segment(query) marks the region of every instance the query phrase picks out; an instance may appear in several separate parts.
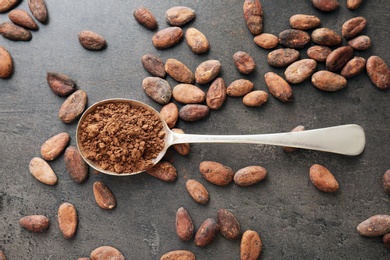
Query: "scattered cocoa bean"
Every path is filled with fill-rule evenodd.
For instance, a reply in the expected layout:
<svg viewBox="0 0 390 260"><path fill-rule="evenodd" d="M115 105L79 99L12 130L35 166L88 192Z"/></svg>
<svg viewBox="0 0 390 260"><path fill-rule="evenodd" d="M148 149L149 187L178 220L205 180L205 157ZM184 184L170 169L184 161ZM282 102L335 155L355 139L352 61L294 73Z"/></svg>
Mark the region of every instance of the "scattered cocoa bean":
<svg viewBox="0 0 390 260"><path fill-rule="evenodd" d="M64 132L58 134L51 137L43 143L40 150L42 158L48 161L54 160L55 159L64 151L70 140L70 137L68 133Z"/></svg>
<svg viewBox="0 0 390 260"><path fill-rule="evenodd" d="M35 18L39 21L43 23L47 21L48 15L48 13L46 5L44 0L28 0L28 5L31 12Z"/></svg>
<svg viewBox="0 0 390 260"><path fill-rule="evenodd" d="M32 37L32 36L31 32L22 27L15 24L11 22L5 22L1 24L0 25L0 35L1 35L5 38L15 41L30 41Z"/></svg>
<svg viewBox="0 0 390 260"><path fill-rule="evenodd" d="M371 47L371 41L370 37L369 37L365 35L361 35L348 41L348 45L352 47L353 49L358 50L365 50Z"/></svg>
<svg viewBox="0 0 390 260"><path fill-rule="evenodd" d="M237 185L242 186L248 186L253 185L260 182L261 181L267 176L267 171L264 167L258 166L247 166L237 171L234 175L234 181Z"/></svg>
<svg viewBox="0 0 390 260"><path fill-rule="evenodd" d="M173 128L175 126L178 119L178 108L176 104L172 102L163 106L160 112L161 117L162 117L167 124L169 128Z"/></svg>
<svg viewBox="0 0 390 260"><path fill-rule="evenodd" d="M247 53L242 51L237 51L233 56L233 60L236 67L240 73L244 74L248 74L255 70L256 66L255 62L251 56Z"/></svg>
<svg viewBox="0 0 390 260"><path fill-rule="evenodd" d="M3 0L1 1L0 2L0 13L6 12L13 8L19 1L20 0Z"/></svg>
<svg viewBox="0 0 390 260"><path fill-rule="evenodd" d="M333 46L338 45L342 42L341 36L338 33L331 29L327 28L318 28L313 31L311 35L311 38L313 42L319 45L329 46Z"/></svg>
<svg viewBox="0 0 390 260"><path fill-rule="evenodd" d="M154 46L158 49L166 49L173 46L179 42L183 37L183 32L181 28L179 27L170 27L161 30L154 34L152 38L152 42Z"/></svg>
<svg viewBox="0 0 390 260"><path fill-rule="evenodd" d="M185 241L189 241L192 237L194 233L194 225L191 217L188 212L184 207L180 207L177 211L175 221L176 233L180 240Z"/></svg>
<svg viewBox="0 0 390 260"><path fill-rule="evenodd" d="M80 257L82 258L78 258L77 260L92 260L88 257Z"/></svg>
<svg viewBox="0 0 390 260"><path fill-rule="evenodd" d="M229 211L226 209L219 209L217 215L217 219L220 233L227 239L230 240L235 240L240 238L241 234L241 230L240 225L234 214Z"/></svg>
<svg viewBox="0 0 390 260"><path fill-rule="evenodd" d="M372 237L386 235L384 234L390 233L390 215L383 215L377 214L379 215L374 215L370 217L362 222L357 226L357 231L360 235L368 237Z"/></svg>
<svg viewBox="0 0 390 260"><path fill-rule="evenodd" d="M106 41L103 36L100 35L92 31L86 30L82 30L84 31L79 32L78 37L80 43L85 49L92 50L101 50L105 48L107 44Z"/></svg>
<svg viewBox="0 0 390 260"><path fill-rule="evenodd" d="M315 185L315 187L321 191L331 193L331 192L335 192L339 189L339 185L333 174L325 167L321 165L317 164L314 164L310 167L309 172L311 182Z"/></svg>
<svg viewBox="0 0 390 260"><path fill-rule="evenodd" d="M133 15L134 17L141 25L150 30L155 30L158 26L157 20L156 19L152 12L148 9L145 7L142 6L138 7L134 10Z"/></svg>
<svg viewBox="0 0 390 260"><path fill-rule="evenodd" d="M367 73L369 76L372 83L378 88L384 90L384 89L388 89L390 86L390 71L388 66L385 62L384 60L377 56L371 56L367 61L366 65L366 69Z"/></svg>
<svg viewBox="0 0 390 260"><path fill-rule="evenodd" d="M354 37L362 31L365 27L367 23L366 19L363 17L355 17L346 21L342 26L342 34L345 38L349 39Z"/></svg>
<svg viewBox="0 0 390 260"><path fill-rule="evenodd" d="M199 64L195 71L195 77L196 83L201 84L206 84L214 80L218 75L220 71L221 67L221 63L217 60L207 60Z"/></svg>
<svg viewBox="0 0 390 260"><path fill-rule="evenodd" d="M50 219L43 215L30 215L28 216L22 217L19 221L20 226L26 229L31 232L38 233L44 232L48 228L50 224ZM1 260L1 256L0 258Z"/></svg>
<svg viewBox="0 0 390 260"><path fill-rule="evenodd" d="M47 75L47 81L49 86L53 92L57 95L62 97L67 96L74 92L76 89L76 85L75 81L66 75L61 73L52 72L48 72Z"/></svg>
<svg viewBox="0 0 390 260"><path fill-rule="evenodd" d="M29 170L32 175L39 181L45 184L49 185L53 185L57 183L57 177L56 175L48 163L44 160L38 157L35 157L30 161L29 166Z"/></svg>
<svg viewBox="0 0 390 260"><path fill-rule="evenodd" d="M346 5L348 9L354 10L358 8L361 4L364 1L362 0L347 0L347 4Z"/></svg>
<svg viewBox="0 0 390 260"><path fill-rule="evenodd" d="M303 59L295 62L288 66L284 73L285 75L286 81L292 84L296 84L300 83L304 81L312 75L316 69L317 65L317 62L313 59Z"/></svg>
<svg viewBox="0 0 390 260"><path fill-rule="evenodd" d="M191 84L177 84L173 89L172 94L174 99L178 102L186 104L194 104L203 102L205 100L206 96L205 92L203 90L196 86Z"/></svg>
<svg viewBox="0 0 390 260"><path fill-rule="evenodd" d="M199 168L200 172L206 180L216 185L221 186L225 186L231 183L233 179L234 175L234 173L232 169L220 163L212 161L203 161L202 163L201 161Z"/></svg>
<svg viewBox="0 0 390 260"><path fill-rule="evenodd" d="M205 204L208 202L209 198L209 194L207 190L204 186L203 184L202 184L198 181L194 179L188 179L186 182L186 188L188 192L193 199L200 204Z"/></svg>
<svg viewBox="0 0 390 260"><path fill-rule="evenodd" d="M6 258L5 254L1 249L0 251L0 260L6 260Z"/></svg>
<svg viewBox="0 0 390 260"><path fill-rule="evenodd" d="M246 230L243 234L241 239L240 248L240 259L243 260L247 260L258 259L260 256L262 249L262 242L260 237L256 231L250 230Z"/></svg>
<svg viewBox="0 0 390 260"><path fill-rule="evenodd" d="M192 9L188 7L182 6L176 6L167 10L165 15L167 23L171 25L172 26L181 26L188 23L194 19L196 15L195 10Z"/></svg>
<svg viewBox="0 0 390 260"><path fill-rule="evenodd" d="M102 246L93 250L90 255L91 260L99 260L110 259L121 260L125 260L125 258L121 252L117 249L113 247L109 246Z"/></svg>
<svg viewBox="0 0 390 260"><path fill-rule="evenodd" d="M87 179L88 175L88 165L83 159L79 151L76 147L72 146L70 146L65 150L64 159L65 165L68 172L71 178L77 183L82 183Z"/></svg>
<svg viewBox="0 0 390 260"><path fill-rule="evenodd" d="M283 31L279 34L279 43L284 46L288 48L300 49L307 45L310 41L310 35L306 32L302 30L292 29L288 29Z"/></svg>
<svg viewBox="0 0 390 260"><path fill-rule="evenodd" d="M245 19L247 26L249 30L253 35L260 35L263 29L263 12L261 4L259 0L245 0L243 6L244 19Z"/></svg>
<svg viewBox="0 0 390 260"><path fill-rule="evenodd" d="M87 95L85 91L81 90L77 90L77 91L70 95L63 103L59 111L58 117L65 123L69 123L73 121L79 117L83 112L87 104Z"/></svg>
<svg viewBox="0 0 390 260"><path fill-rule="evenodd" d="M4 47L0 46L0 78L6 78L10 77L13 71L13 63L12 58L10 54Z"/></svg>
<svg viewBox="0 0 390 260"><path fill-rule="evenodd" d="M93 191L94 197L96 202L99 207L106 210L110 210L116 207L116 199L112 192L107 185L106 185L101 181L95 181L93 185Z"/></svg>
<svg viewBox="0 0 390 260"><path fill-rule="evenodd" d="M298 148L292 147L283 146L282 148L284 152L289 152L287 153L293 152L297 150L298 150ZM299 125L298 126L291 130L291 132L296 132L303 131L305 130L305 126Z"/></svg>
<svg viewBox="0 0 390 260"><path fill-rule="evenodd" d="M297 50L289 48L281 48L283 49L278 49L273 51L268 54L267 58L269 65L273 66L278 68L285 67L296 61L299 58L300 54Z"/></svg>
<svg viewBox="0 0 390 260"><path fill-rule="evenodd" d="M196 258L195 254L190 251L186 250L176 250L165 253L160 259L161 260L195 260Z"/></svg>
<svg viewBox="0 0 390 260"><path fill-rule="evenodd" d="M388 249L390 249L390 233L386 234L385 234L382 239L385 247Z"/></svg>
<svg viewBox="0 0 390 260"><path fill-rule="evenodd" d="M166 60L165 65L165 70L168 75L169 75L174 79L179 82L191 84L195 81L195 77L194 75L188 67L183 63L176 59L170 58Z"/></svg>
<svg viewBox="0 0 390 260"><path fill-rule="evenodd" d="M177 173L176 169L170 162L166 161L160 161L150 169L146 170L146 173L156 178L166 182L172 182L176 180L177 178Z"/></svg>
<svg viewBox="0 0 390 260"><path fill-rule="evenodd" d="M390 195L390 169L386 171L383 176L383 188L385 192L385 193Z"/></svg>
<svg viewBox="0 0 390 260"><path fill-rule="evenodd" d="M186 41L191 50L196 54L201 54L206 53L209 49L210 48L209 43L205 35L198 30L194 28L188 28L185 35Z"/></svg>
<svg viewBox="0 0 390 260"><path fill-rule="evenodd" d="M264 76L266 85L267 85L269 91L274 97L283 102L290 102L293 98L293 93L291 88L287 81L286 81L281 77L275 73L273 72L267 72Z"/></svg>
<svg viewBox="0 0 390 260"><path fill-rule="evenodd" d="M312 0L312 2L313 6L320 10L324 12L332 12L336 10L339 6L338 0Z"/></svg>
<svg viewBox="0 0 390 260"><path fill-rule="evenodd" d="M211 243L215 238L219 230L219 227L216 221L212 218L207 218L201 225L197 231L195 235L194 241L196 246L203 247L204 247Z"/></svg>
<svg viewBox="0 0 390 260"><path fill-rule="evenodd" d="M292 28L302 30L307 30L312 29L318 27L321 23L320 19L316 16L312 15L298 14L291 16L289 21Z"/></svg>
<svg viewBox="0 0 390 260"><path fill-rule="evenodd" d="M144 69L152 75L158 77L165 78L166 74L165 69L165 65L161 58L155 55L151 54L144 54L141 59Z"/></svg>
<svg viewBox="0 0 390 260"><path fill-rule="evenodd" d="M205 105L193 104L189 104L184 106L179 110L179 118L180 118L185 121L189 121L191 122L200 120L208 116L209 112L210 112L208 107Z"/></svg>
<svg viewBox="0 0 390 260"><path fill-rule="evenodd" d="M75 235L78 223L78 220L76 208L71 204L66 202L61 204L58 210L58 222L59 228L64 237L68 239L73 237Z"/></svg>
<svg viewBox="0 0 390 260"><path fill-rule="evenodd" d="M244 96L253 90L254 86L253 82L250 81L245 79L239 79L234 81L227 87L227 88L226 92L228 96L235 97L240 97Z"/></svg>
<svg viewBox="0 0 390 260"><path fill-rule="evenodd" d="M342 46L332 51L328 56L326 60L326 66L329 71L335 72L341 70L349 60L353 58L354 53L352 47L348 46Z"/></svg>
<svg viewBox="0 0 390 260"><path fill-rule="evenodd" d="M190 153L191 147L189 143L180 143L182 144L177 144L173 145L173 147L179 154L184 155L188 155ZM184 131L181 129L177 128L173 128L172 131L179 134L184 134Z"/></svg>
<svg viewBox="0 0 390 260"><path fill-rule="evenodd" d="M268 95L267 92L260 90L256 90L250 92L243 97L243 102L246 106L253 107L257 107L261 106L265 103L266 103L268 99Z"/></svg>
<svg viewBox="0 0 390 260"><path fill-rule="evenodd" d="M156 102L163 105L169 103L172 95L172 89L171 87L167 81L158 77L147 77L142 81L142 86L146 94L152 99Z"/></svg>
<svg viewBox="0 0 390 260"><path fill-rule="evenodd" d="M308 47L307 53L308 57L317 61L318 62L325 62L327 57L332 51L329 47L325 46L320 46L316 45L318 46L313 46L309 48Z"/></svg>
<svg viewBox="0 0 390 260"><path fill-rule="evenodd" d="M38 28L38 26L31 16L25 11L20 9L16 9L9 12L8 16L11 21L16 24L31 30L37 30Z"/></svg>
<svg viewBox="0 0 390 260"><path fill-rule="evenodd" d="M272 34L266 33L262 33L262 34L255 36L254 39L255 44L256 44L260 47L261 47L265 49L272 49L276 47L279 43L279 38L276 36Z"/></svg>
<svg viewBox="0 0 390 260"><path fill-rule="evenodd" d="M206 94L206 103L209 108L213 110L217 110L218 109L222 106L226 99L227 91L223 78L219 77L214 80L209 87L209 88Z"/></svg>
<svg viewBox="0 0 390 260"><path fill-rule="evenodd" d="M346 65L345 65L340 74L344 77L348 79L349 78L351 78L359 74L364 70L366 65L366 61L364 58L355 56L357 57L352 58Z"/></svg>
<svg viewBox="0 0 390 260"><path fill-rule="evenodd" d="M313 85L318 89L331 92L339 90L347 86L347 80L342 76L332 72L324 70L322 70L313 74L311 80Z"/></svg>

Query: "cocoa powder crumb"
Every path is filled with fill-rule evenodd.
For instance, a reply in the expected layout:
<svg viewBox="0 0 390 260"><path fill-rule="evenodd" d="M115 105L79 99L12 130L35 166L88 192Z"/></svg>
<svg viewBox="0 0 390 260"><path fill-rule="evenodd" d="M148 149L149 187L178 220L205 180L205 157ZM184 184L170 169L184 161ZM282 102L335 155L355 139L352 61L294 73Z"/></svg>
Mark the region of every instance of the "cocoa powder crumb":
<svg viewBox="0 0 390 260"><path fill-rule="evenodd" d="M103 104L98 106L86 116L80 126L79 138L80 144L80 148L85 157L90 160L103 170L119 173L129 173L147 170L153 165L152 160L163 150L165 133L163 130L163 125L158 116L144 108L131 105L125 102L113 102Z"/></svg>

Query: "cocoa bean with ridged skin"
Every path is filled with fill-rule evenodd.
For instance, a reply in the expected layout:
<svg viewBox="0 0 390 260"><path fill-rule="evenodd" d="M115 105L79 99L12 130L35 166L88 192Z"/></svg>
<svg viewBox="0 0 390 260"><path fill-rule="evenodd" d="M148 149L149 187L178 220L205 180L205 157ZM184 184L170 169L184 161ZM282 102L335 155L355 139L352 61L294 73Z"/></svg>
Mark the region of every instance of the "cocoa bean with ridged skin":
<svg viewBox="0 0 390 260"><path fill-rule="evenodd" d="M213 110L216 110L220 108L226 100L227 92L226 86L224 81L221 77L214 80L209 87L209 88L206 94L206 103L209 108Z"/></svg>
<svg viewBox="0 0 390 260"><path fill-rule="evenodd" d="M114 195L107 185L106 185L101 181L95 181L93 185L93 192L95 200L98 206L103 209L107 210L111 210L116 207L116 199Z"/></svg>
<svg viewBox="0 0 390 260"><path fill-rule="evenodd" d="M173 46L179 42L183 37L183 32L181 28L179 27L170 27L161 30L154 34L152 38L152 42L154 46L158 49L166 49Z"/></svg>
<svg viewBox="0 0 390 260"><path fill-rule="evenodd" d="M339 189L339 185L336 179L332 173L325 167L321 165L317 164L314 164L310 167L309 172L311 182L315 185L315 187L321 191L331 193L331 192L335 192Z"/></svg>
<svg viewBox="0 0 390 260"><path fill-rule="evenodd" d="M188 23L195 18L196 14L194 10L188 7L182 6L176 6L171 8L166 11L165 16L167 23L172 26L181 26Z"/></svg>
<svg viewBox="0 0 390 260"><path fill-rule="evenodd" d="M384 90L384 89L388 89L390 86L390 71L388 66L385 62L384 60L377 56L372 56L367 60L366 67L366 71L370 78L372 83L378 88Z"/></svg>
<svg viewBox="0 0 390 260"><path fill-rule="evenodd" d="M141 61L144 68L144 69L152 75L156 77L158 77L165 78L166 74L165 69L165 65L161 58L155 55L151 54L146 54L142 56Z"/></svg>
<svg viewBox="0 0 390 260"><path fill-rule="evenodd" d="M345 38L349 39L354 37L362 31L365 27L367 23L366 19L363 17L355 17L346 21L342 26L342 34Z"/></svg>
<svg viewBox="0 0 390 260"><path fill-rule="evenodd" d="M286 81L292 84L297 84L303 82L313 74L317 67L317 62L313 59L302 59L293 63L287 67L284 73L285 75Z"/></svg>
<svg viewBox="0 0 390 260"><path fill-rule="evenodd" d="M316 60L318 62L325 62L327 57L332 51L329 47L325 46L312 46L307 50L307 54L309 58Z"/></svg>
<svg viewBox="0 0 390 260"><path fill-rule="evenodd" d="M163 106L161 110L160 109L160 114L161 116L167 124L169 128L173 128L175 126L178 119L178 108L176 104L172 102Z"/></svg>
<svg viewBox="0 0 390 260"><path fill-rule="evenodd" d="M43 215L30 215L28 216L22 217L19 221L20 226L26 229L31 232L38 233L40 233L46 231L50 224L50 222L49 218ZM1 260L1 256L0 258Z"/></svg>
<svg viewBox="0 0 390 260"><path fill-rule="evenodd" d="M345 65L340 74L344 77L348 79L349 78L351 78L359 74L364 70L366 65L366 61L364 58L355 56L357 57L352 58L346 65Z"/></svg>
<svg viewBox="0 0 390 260"><path fill-rule="evenodd" d="M146 173L156 178L166 182L172 182L176 180L177 178L177 173L176 169L170 162L166 161L160 161L155 165L151 168L146 171Z"/></svg>
<svg viewBox="0 0 390 260"><path fill-rule="evenodd" d="M91 260L101 260L110 259L121 260L125 260L125 258L121 252L117 249L113 247L109 246L102 246L93 250L90 255Z"/></svg>
<svg viewBox="0 0 390 260"><path fill-rule="evenodd" d="M272 49L276 47L279 43L279 41L278 37L272 34L267 33L263 33L254 37L254 42L260 47L266 49Z"/></svg>
<svg viewBox="0 0 390 260"><path fill-rule="evenodd" d="M217 60L207 60L199 64L195 71L195 77L196 83L201 84L206 84L214 80L218 75L221 69L221 63Z"/></svg>
<svg viewBox="0 0 390 260"><path fill-rule="evenodd" d="M319 18L313 15L297 14L290 17L290 26L295 29L304 30L312 29L319 26L321 22Z"/></svg>
<svg viewBox="0 0 390 260"><path fill-rule="evenodd" d="M83 112L87 104L87 95L85 91L81 90L77 90L77 91L70 95L63 103L59 111L58 115L61 120L65 123L69 123L73 121L79 117Z"/></svg>
<svg viewBox="0 0 390 260"><path fill-rule="evenodd" d="M59 228L64 237L68 239L73 237L75 235L77 228L78 222L78 218L76 208L71 204L66 202L61 204L58 210L58 222Z"/></svg>
<svg viewBox="0 0 390 260"><path fill-rule="evenodd" d="M292 29L288 29L283 31L279 34L279 43L284 46L288 48L300 49L307 45L310 41L310 35L306 32L302 30Z"/></svg>
<svg viewBox="0 0 390 260"><path fill-rule="evenodd" d="M269 91L274 97L283 102L290 102L293 98L293 94L290 84L281 77L275 73L273 72L268 72L264 75L265 81Z"/></svg>
<svg viewBox="0 0 390 260"><path fill-rule="evenodd" d="M338 33L331 29L327 28L318 28L313 31L311 35L311 38L313 42L319 45L329 46L333 46L338 45L342 42L342 38L341 37Z"/></svg>
<svg viewBox="0 0 390 260"><path fill-rule="evenodd" d="M142 25L146 28L150 30L155 30L158 26L158 24L155 17L151 11L145 7L141 6L136 8L133 13L134 18Z"/></svg>
<svg viewBox="0 0 390 260"><path fill-rule="evenodd" d="M241 239L240 248L240 260L247 260L258 259L260 256L262 249L262 243L261 239L259 235L256 231L250 230L246 230L243 234Z"/></svg>
<svg viewBox="0 0 390 260"><path fill-rule="evenodd" d="M9 12L8 16L11 21L16 24L31 30L37 30L38 28L38 26L31 16L25 11L20 9L16 9Z"/></svg>
<svg viewBox="0 0 390 260"><path fill-rule="evenodd" d="M245 0L243 6L244 19L245 19L248 28L250 32L254 35L258 35L262 32L263 28L263 12L261 4L259 0Z"/></svg>
<svg viewBox="0 0 390 260"><path fill-rule="evenodd" d="M296 61L299 58L300 54L297 50L289 48L281 48L283 49L278 49L271 52L267 55L267 60L269 64L270 65L277 68L285 67Z"/></svg>
<svg viewBox="0 0 390 260"><path fill-rule="evenodd" d="M242 51L237 51L233 56L233 60L236 67L240 73L244 74L248 74L255 70L256 66L256 65L252 57L247 53Z"/></svg>
<svg viewBox="0 0 390 260"><path fill-rule="evenodd" d="M360 235L370 237L381 236L390 233L390 215L378 214L379 215L374 215L370 217L362 222L357 226L357 231Z"/></svg>
<svg viewBox="0 0 390 260"><path fill-rule="evenodd" d="M313 74L311 80L313 85L317 88L324 91L333 92L341 89L346 87L347 85L347 80L342 76L338 74L329 71L323 70L322 70Z"/></svg>
<svg viewBox="0 0 390 260"><path fill-rule="evenodd" d="M179 110L179 118L185 121L187 121L191 122L200 120L208 116L210 111L209 112L209 108L205 105L193 104L188 104L184 106Z"/></svg>
<svg viewBox="0 0 390 260"><path fill-rule="evenodd" d="M65 151L64 156L64 160L66 168L71 178L77 183L82 183L87 179L89 170L88 165L84 160L81 155L79 151L76 147L72 146L69 146Z"/></svg>
<svg viewBox="0 0 390 260"><path fill-rule="evenodd" d="M5 38L15 41L30 41L32 37L32 36L31 32L22 27L15 24L11 22L5 22L1 24L0 25L0 35L1 35Z"/></svg>
<svg viewBox="0 0 390 260"><path fill-rule="evenodd" d="M332 12L339 8L339 4L338 0L312 0L312 4L318 9L324 12Z"/></svg>
<svg viewBox="0 0 390 260"><path fill-rule="evenodd" d="M67 132L63 132L58 134L51 137L43 143L40 150L42 158L48 161L50 161L55 159L64 151L70 140L70 136Z"/></svg>
<svg viewBox="0 0 390 260"><path fill-rule="evenodd" d="M216 185L221 186L225 186L229 184L233 181L234 174L233 170L229 167L217 162L211 161L203 161L202 163L201 161L199 168L200 172L206 180Z"/></svg>
<svg viewBox="0 0 390 260"><path fill-rule="evenodd" d="M31 12L36 19L41 22L46 22L48 17L48 13L46 5L44 0L28 0L28 5Z"/></svg>
<svg viewBox="0 0 390 260"><path fill-rule="evenodd" d="M188 179L186 182L186 188L188 192L193 199L200 204L205 204L208 202L209 198L209 194L206 188L198 181L194 179Z"/></svg>
<svg viewBox="0 0 390 260"><path fill-rule="evenodd" d="M0 2L0 13L6 12L13 8L19 1L20 0L3 0L1 1Z"/></svg>
<svg viewBox="0 0 390 260"><path fill-rule="evenodd" d="M100 35L92 31L86 30L82 30L84 31L79 32L78 37L80 43L85 49L92 50L101 50L105 48L107 44L106 41L103 36Z"/></svg>
<svg viewBox="0 0 390 260"><path fill-rule="evenodd" d="M195 81L195 77L191 70L183 63L182 62L178 60L173 58L170 58L166 60L165 65L165 70L168 75L169 75L178 82L191 84Z"/></svg>
<svg viewBox="0 0 390 260"><path fill-rule="evenodd" d="M227 95L233 97L240 97L244 96L253 90L254 86L253 82L250 81L245 79L240 79L233 81L227 88Z"/></svg>
<svg viewBox="0 0 390 260"><path fill-rule="evenodd" d="M195 235L194 242L195 240L195 245L200 247L204 247L211 243L215 238L219 230L219 227L217 223L214 219L210 218L207 218L201 225L197 231Z"/></svg>
<svg viewBox="0 0 390 260"><path fill-rule="evenodd" d="M266 103L268 99L268 95L267 92L260 90L255 90L250 92L243 97L243 102L246 106L253 107L257 107L261 106L265 103Z"/></svg>
<svg viewBox="0 0 390 260"><path fill-rule="evenodd" d="M176 214L175 223L176 233L180 240L185 241L189 241L192 237L194 233L194 225L191 217L188 212L184 207L180 207L177 211Z"/></svg>
<svg viewBox="0 0 390 260"><path fill-rule="evenodd" d="M206 96L205 92L203 90L196 86L191 84L186 84L182 83L184 84L179 84L174 87L172 93L174 99L178 102L185 104L194 104L201 103L205 100Z"/></svg>
<svg viewBox="0 0 390 260"><path fill-rule="evenodd" d="M241 230L240 225L234 214L227 210L222 208L218 210L217 215L217 219L220 233L227 239L230 240L236 240L240 238L241 234Z"/></svg>
<svg viewBox="0 0 390 260"><path fill-rule="evenodd" d="M254 166L249 166L242 168L235 173L234 176L234 183L240 186L248 186L253 185L260 182L261 181L267 176L267 170L263 167L256 165L252 165Z"/></svg>
<svg viewBox="0 0 390 260"><path fill-rule="evenodd" d="M46 161L41 158L37 157L35 157L30 161L29 166L29 170L32 175L39 181L45 184L50 185L55 185L57 182L57 177L56 175L50 166Z"/></svg>
<svg viewBox="0 0 390 260"><path fill-rule="evenodd" d="M169 103L172 96L172 89L168 82L165 80L158 77L146 77L142 82L142 86L146 94L157 103L164 105Z"/></svg>
<svg viewBox="0 0 390 260"><path fill-rule="evenodd" d="M191 50L196 54L201 54L205 53L209 50L210 46L208 41L205 35L198 30L194 28L188 28L186 31L185 35L186 41Z"/></svg>
<svg viewBox="0 0 390 260"><path fill-rule="evenodd" d="M346 5L348 9L354 10L356 9L362 4L363 0L347 0L347 4Z"/></svg>
<svg viewBox="0 0 390 260"><path fill-rule="evenodd" d="M348 45L352 47L353 49L358 50L365 50L371 47L371 41L370 37L369 37L365 35L361 35L348 41Z"/></svg>
<svg viewBox="0 0 390 260"><path fill-rule="evenodd" d="M76 85L75 81L65 74L53 72L48 72L46 78L49 86L53 92L57 95L62 97L67 96L74 92L76 89Z"/></svg>
<svg viewBox="0 0 390 260"><path fill-rule="evenodd" d="M328 56L326 60L326 66L329 71L335 72L341 70L353 56L354 55L353 48L349 46L342 46L332 51Z"/></svg>

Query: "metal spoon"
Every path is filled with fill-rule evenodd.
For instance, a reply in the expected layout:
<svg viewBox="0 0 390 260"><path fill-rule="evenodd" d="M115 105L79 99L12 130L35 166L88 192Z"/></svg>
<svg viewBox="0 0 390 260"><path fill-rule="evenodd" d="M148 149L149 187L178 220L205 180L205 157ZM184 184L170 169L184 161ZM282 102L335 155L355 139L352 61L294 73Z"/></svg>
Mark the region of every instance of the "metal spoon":
<svg viewBox="0 0 390 260"><path fill-rule="evenodd" d="M96 103L91 106L84 112L79 121L76 132L77 140L77 145L82 156L89 165L99 171L106 174L118 176L122 176L138 174L143 171L127 173L117 173L101 169L98 165L84 155L79 138L80 126L86 116L98 106L107 103L124 102L128 103L132 106L142 107L154 113L160 119L163 124L163 129L166 133L165 138L165 147L152 162L155 164L161 160L170 146L175 144L186 143L244 143L270 145L285 146L328 152L352 156L360 154L364 150L365 144L365 134L363 128L355 124L350 124L317 129L294 132L248 135L207 135L185 134L179 134L171 131L159 113L151 107L139 101L128 99L108 99Z"/></svg>

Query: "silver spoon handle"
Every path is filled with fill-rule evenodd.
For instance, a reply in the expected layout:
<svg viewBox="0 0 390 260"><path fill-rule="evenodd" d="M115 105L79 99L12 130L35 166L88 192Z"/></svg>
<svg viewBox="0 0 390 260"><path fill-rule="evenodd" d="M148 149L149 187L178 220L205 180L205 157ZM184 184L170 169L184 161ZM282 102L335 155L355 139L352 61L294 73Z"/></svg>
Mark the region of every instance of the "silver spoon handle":
<svg viewBox="0 0 390 260"><path fill-rule="evenodd" d="M246 143L285 146L322 151L346 155L358 155L364 150L365 144L365 134L363 128L355 124L344 125L296 132L292 132L269 134L247 135L206 135L182 134L172 133L173 140L172 140L171 144L187 143Z"/></svg>

